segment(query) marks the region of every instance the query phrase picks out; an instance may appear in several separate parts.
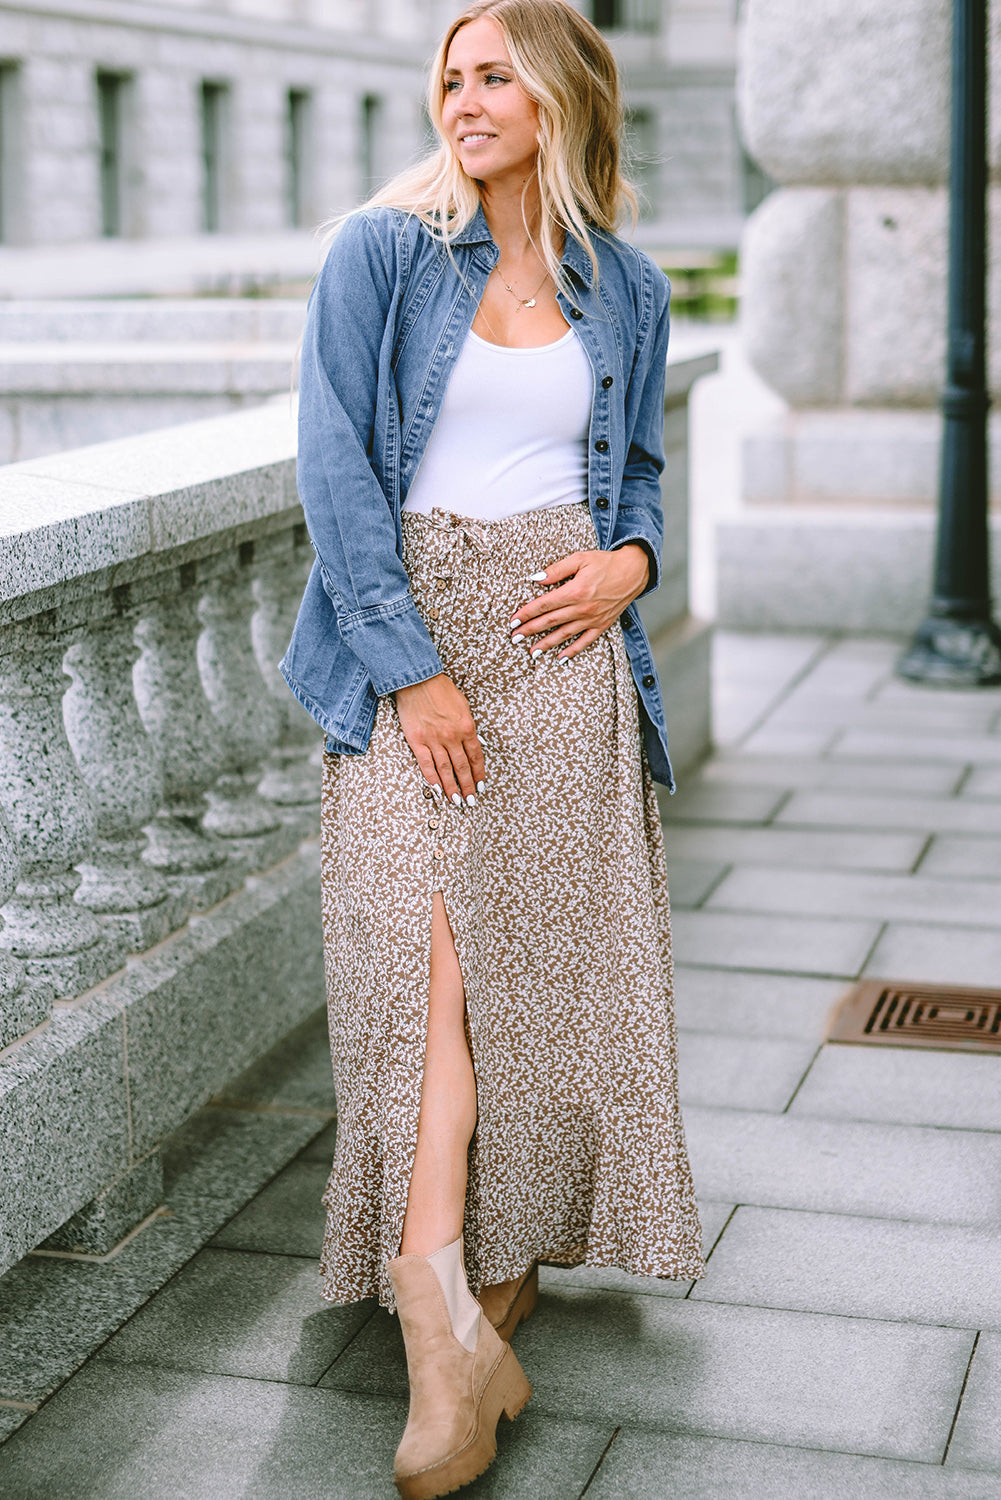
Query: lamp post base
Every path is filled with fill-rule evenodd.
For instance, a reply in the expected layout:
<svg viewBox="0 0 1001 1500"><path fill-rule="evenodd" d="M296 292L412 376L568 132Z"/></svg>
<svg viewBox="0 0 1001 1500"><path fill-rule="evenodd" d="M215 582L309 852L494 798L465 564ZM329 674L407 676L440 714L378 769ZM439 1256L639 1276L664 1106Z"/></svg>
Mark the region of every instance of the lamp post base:
<svg viewBox="0 0 1001 1500"><path fill-rule="evenodd" d="M989 619L961 621L929 615L919 628L910 647L896 662L896 674L905 680L943 687L983 687L1001 684L1001 630Z"/></svg>

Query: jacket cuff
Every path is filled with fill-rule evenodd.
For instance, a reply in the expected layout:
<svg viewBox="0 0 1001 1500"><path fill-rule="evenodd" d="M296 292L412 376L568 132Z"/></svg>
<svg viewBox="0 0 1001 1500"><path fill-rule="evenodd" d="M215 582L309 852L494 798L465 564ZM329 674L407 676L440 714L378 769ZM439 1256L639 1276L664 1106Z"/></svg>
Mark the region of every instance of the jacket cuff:
<svg viewBox="0 0 1001 1500"><path fill-rule="evenodd" d="M660 558L655 541L639 532L634 534L614 537L608 550L613 551L630 544L642 546L647 555L649 564L649 577L647 585L637 597L641 598L657 589L660 583Z"/></svg>
<svg viewBox="0 0 1001 1500"><path fill-rule="evenodd" d="M339 617L338 624L342 638L367 669L376 695L380 697L440 674L444 669L426 626L411 596L407 595L387 605L380 605Z"/></svg>

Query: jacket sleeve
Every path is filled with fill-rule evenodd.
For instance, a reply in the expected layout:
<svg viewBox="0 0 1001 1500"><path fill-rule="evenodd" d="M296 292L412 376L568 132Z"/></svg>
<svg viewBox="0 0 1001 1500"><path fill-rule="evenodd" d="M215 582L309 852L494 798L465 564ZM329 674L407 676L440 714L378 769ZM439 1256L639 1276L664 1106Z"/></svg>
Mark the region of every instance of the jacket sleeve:
<svg viewBox="0 0 1001 1500"><path fill-rule="evenodd" d="M310 299L300 361L297 486L325 591L333 604L341 637L365 667L379 696L439 674L443 666L410 592L409 579L397 550L397 530L392 508L372 464L377 424L380 367L386 369L391 353L398 293L399 232L360 214L347 219L335 239Z"/></svg>
<svg viewBox="0 0 1001 1500"><path fill-rule="evenodd" d="M650 575L644 595L659 587L664 523L659 479L665 465L664 442L664 407L669 326L669 283L660 270L649 261L644 268L654 279L646 336L641 339L631 376L626 405L626 459L614 529L609 544L610 551L633 542L644 546L650 562Z"/></svg>

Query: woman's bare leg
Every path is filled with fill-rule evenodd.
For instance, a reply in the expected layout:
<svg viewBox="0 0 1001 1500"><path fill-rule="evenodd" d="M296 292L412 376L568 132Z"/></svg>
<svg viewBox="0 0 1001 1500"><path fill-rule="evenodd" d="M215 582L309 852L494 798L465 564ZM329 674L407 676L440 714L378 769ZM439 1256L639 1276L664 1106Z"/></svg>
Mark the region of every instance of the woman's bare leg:
<svg viewBox="0 0 1001 1500"><path fill-rule="evenodd" d="M475 1078L465 1030L465 1000L462 975L441 892L433 893L428 1028L417 1143L402 1236L401 1253L428 1256L457 1240L462 1233L467 1179L467 1152L476 1122Z"/></svg>

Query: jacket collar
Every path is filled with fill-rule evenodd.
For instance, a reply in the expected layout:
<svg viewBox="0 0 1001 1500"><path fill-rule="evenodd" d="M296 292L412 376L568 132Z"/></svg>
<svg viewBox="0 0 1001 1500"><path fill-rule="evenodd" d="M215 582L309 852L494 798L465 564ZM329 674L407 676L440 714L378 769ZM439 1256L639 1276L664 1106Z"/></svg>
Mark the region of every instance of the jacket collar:
<svg viewBox="0 0 1001 1500"><path fill-rule="evenodd" d="M593 268L588 255L573 236L567 232L562 263L586 287L590 287L593 277ZM481 244L494 244L482 207L479 204L472 219L452 240L454 246L471 246ZM593 237L598 242L601 237L600 232L595 232Z"/></svg>

